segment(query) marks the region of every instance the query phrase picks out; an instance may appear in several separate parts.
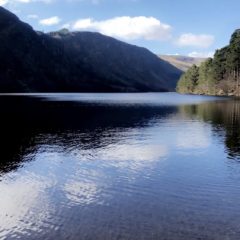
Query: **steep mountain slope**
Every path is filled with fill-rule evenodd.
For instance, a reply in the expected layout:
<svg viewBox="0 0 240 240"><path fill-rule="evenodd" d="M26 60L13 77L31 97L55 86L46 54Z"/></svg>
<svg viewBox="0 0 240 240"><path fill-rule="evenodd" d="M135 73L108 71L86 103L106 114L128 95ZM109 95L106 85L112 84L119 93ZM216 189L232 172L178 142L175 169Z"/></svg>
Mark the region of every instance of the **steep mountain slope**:
<svg viewBox="0 0 240 240"><path fill-rule="evenodd" d="M195 64L195 65L199 66L202 62L206 60L205 58L198 58L185 56L177 55L159 55L160 58L168 62L179 69L185 72L191 67Z"/></svg>
<svg viewBox="0 0 240 240"><path fill-rule="evenodd" d="M85 32L70 32L66 30L44 34L33 30L29 25L22 22L13 14L1 7L0 9L0 92L72 92L125 92L148 91L171 91L175 89L178 80L182 72L167 62L162 60L146 49L131 45L97 33Z"/></svg>

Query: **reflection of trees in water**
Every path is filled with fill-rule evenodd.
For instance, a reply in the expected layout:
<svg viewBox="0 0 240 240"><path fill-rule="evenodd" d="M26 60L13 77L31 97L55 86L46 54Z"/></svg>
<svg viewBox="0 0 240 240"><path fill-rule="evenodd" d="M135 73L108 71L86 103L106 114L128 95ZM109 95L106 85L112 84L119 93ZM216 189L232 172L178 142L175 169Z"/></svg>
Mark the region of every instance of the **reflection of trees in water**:
<svg viewBox="0 0 240 240"><path fill-rule="evenodd" d="M142 128L148 126L152 120L156 119L167 118L171 114L179 112L183 117L192 118L198 118L210 123L213 127L213 132L223 139L229 156L233 158L240 157L240 101L235 100L231 101L213 102L196 105L188 105L177 107L134 105L129 106L125 105L96 105L68 102L46 102L35 99L24 97L0 97L1 122L0 129L0 173L9 171L21 166L24 156L29 153L33 153L37 150L38 144L56 145L62 147L67 150L78 146L82 149L94 149L104 147L109 144L115 144L122 139L121 133L138 128Z"/></svg>
<svg viewBox="0 0 240 240"><path fill-rule="evenodd" d="M229 121L230 122L226 124L226 138L225 142L227 147L230 151L229 152L230 157L236 158L234 157L240 157L240 102L238 101L234 101L229 107L228 109L227 107L226 113L228 117Z"/></svg>
<svg viewBox="0 0 240 240"><path fill-rule="evenodd" d="M230 158L240 158L240 100L231 100L229 101L225 101L205 103L199 105L189 106L181 106L180 110L183 114L187 113L189 117L190 116L198 117L200 119L206 122L209 122L213 127L213 131L219 136L224 137L224 141L226 148ZM223 135L223 131L224 129L224 136Z"/></svg>
<svg viewBox="0 0 240 240"><path fill-rule="evenodd" d="M125 130L130 129L145 127L152 119L165 117L177 111L176 107L147 106L141 105L136 106L112 105L97 105L69 102L44 102L33 98L21 97L0 97L1 122L0 129L0 150L1 154L0 161L0 173L9 171L21 166L24 155L37 151L38 140L40 135L41 144L58 145L67 148L72 148L71 144L88 149L102 147L107 142L102 140L107 137L113 141L118 141L122 138L116 135ZM115 135L112 139L110 135ZM109 142L110 145L115 142Z"/></svg>

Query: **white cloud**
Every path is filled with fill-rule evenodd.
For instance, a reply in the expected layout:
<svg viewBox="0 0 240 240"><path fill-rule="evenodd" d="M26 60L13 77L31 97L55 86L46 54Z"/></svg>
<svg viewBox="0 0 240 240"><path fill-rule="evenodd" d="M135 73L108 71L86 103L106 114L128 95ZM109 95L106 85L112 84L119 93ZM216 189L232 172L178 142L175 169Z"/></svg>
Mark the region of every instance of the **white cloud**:
<svg viewBox="0 0 240 240"><path fill-rule="evenodd" d="M202 48L206 48L210 47L213 43L215 39L214 40L214 36L210 35L203 34L197 35L190 33L185 33L187 34L182 34L177 40L177 45L182 46L197 47Z"/></svg>
<svg viewBox="0 0 240 240"><path fill-rule="evenodd" d="M207 52L200 52L194 51L188 54L189 57L202 58L208 58L213 57L214 53L213 51Z"/></svg>
<svg viewBox="0 0 240 240"><path fill-rule="evenodd" d="M8 2L8 0L0 0L0 6L3 6L7 4Z"/></svg>
<svg viewBox="0 0 240 240"><path fill-rule="evenodd" d="M59 24L61 21L61 20L58 16L54 16L49 18L43 19L42 18L39 22L40 25L50 26Z"/></svg>
<svg viewBox="0 0 240 240"><path fill-rule="evenodd" d="M109 36L120 38L128 40L138 39L153 40L168 40L171 36L171 26L161 22L157 19L153 17L149 17L141 16L135 17L124 16L118 17L101 21L96 21L90 18L84 19L80 19L72 24L72 30L83 30L96 31Z"/></svg>

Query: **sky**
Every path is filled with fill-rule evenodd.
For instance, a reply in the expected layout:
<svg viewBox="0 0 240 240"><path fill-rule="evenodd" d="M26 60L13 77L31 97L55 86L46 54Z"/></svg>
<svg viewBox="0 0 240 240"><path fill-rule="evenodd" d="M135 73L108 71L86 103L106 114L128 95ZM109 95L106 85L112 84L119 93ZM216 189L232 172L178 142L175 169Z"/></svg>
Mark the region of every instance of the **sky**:
<svg viewBox="0 0 240 240"><path fill-rule="evenodd" d="M0 5L8 9L17 15L21 20L30 24L34 29L46 32L55 31L63 28L67 28L72 31L95 31L118 39L133 44L147 48L157 54L183 55L197 57L211 57L216 50L227 45L234 30L240 28L240 13L239 15L240 4L240 0L203 0L199 1L193 0L0 0Z"/></svg>

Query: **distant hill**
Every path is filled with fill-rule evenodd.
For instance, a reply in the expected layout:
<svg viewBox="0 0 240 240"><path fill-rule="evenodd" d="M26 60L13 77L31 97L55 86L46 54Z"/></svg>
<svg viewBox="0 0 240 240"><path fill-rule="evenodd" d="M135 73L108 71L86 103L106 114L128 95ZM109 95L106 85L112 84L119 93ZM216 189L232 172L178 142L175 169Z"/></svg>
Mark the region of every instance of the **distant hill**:
<svg viewBox="0 0 240 240"><path fill-rule="evenodd" d="M0 6L0 92L118 92L171 91L175 90L177 82L183 72L167 62L160 59L148 50L144 48L137 47L97 33L87 32L70 32L65 29L47 34L35 31L27 24L22 22L13 14Z"/></svg>
<svg viewBox="0 0 240 240"><path fill-rule="evenodd" d="M177 88L179 92L184 93L202 94L211 95L221 95L236 96L240 96L240 29L237 29L232 35L230 41L228 45L216 51L213 58L209 58L199 66L193 66L183 75L178 83L178 87Z"/></svg>
<svg viewBox="0 0 240 240"><path fill-rule="evenodd" d="M195 64L195 65L199 66L202 62L206 60L206 58L195 58L186 56L176 55L159 55L160 58L168 62L176 67L181 70L185 72L191 67Z"/></svg>

